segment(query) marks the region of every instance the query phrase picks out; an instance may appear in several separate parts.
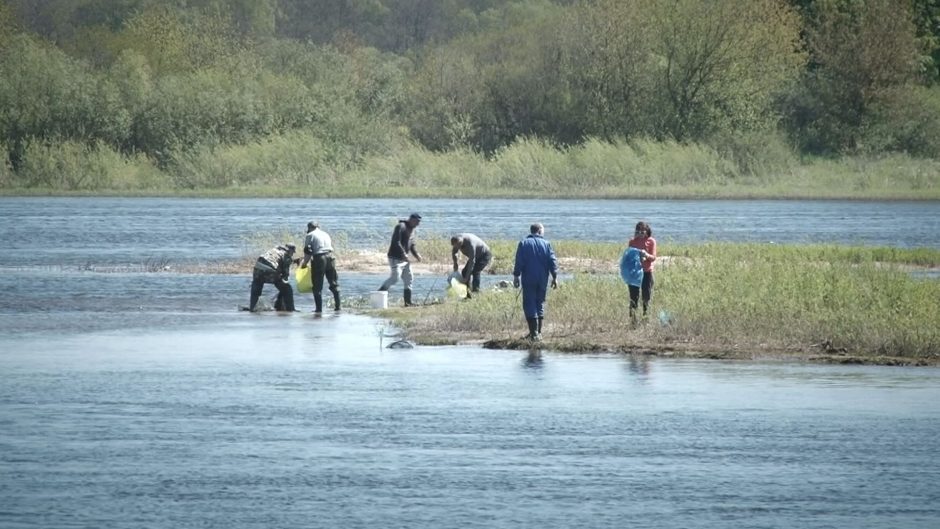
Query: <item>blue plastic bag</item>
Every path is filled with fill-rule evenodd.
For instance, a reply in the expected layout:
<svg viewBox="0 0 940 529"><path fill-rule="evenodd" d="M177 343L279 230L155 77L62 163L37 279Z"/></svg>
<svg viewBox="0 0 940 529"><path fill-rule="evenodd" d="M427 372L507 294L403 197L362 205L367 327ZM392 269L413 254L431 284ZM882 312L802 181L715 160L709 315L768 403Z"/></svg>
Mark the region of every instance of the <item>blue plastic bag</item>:
<svg viewBox="0 0 940 529"><path fill-rule="evenodd" d="M644 274L641 257L640 250L629 246L624 252L620 260L620 274L623 281L629 285L638 287L642 285Z"/></svg>

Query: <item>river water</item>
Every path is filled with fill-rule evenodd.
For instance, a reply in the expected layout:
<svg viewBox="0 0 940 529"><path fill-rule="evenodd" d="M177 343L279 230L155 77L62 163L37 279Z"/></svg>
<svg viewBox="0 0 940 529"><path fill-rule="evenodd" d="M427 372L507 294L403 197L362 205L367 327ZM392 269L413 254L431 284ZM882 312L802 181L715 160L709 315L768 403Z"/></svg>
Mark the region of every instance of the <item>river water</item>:
<svg viewBox="0 0 940 529"><path fill-rule="evenodd" d="M486 350L473 346L389 349L386 322L358 314L248 314L233 310L247 298L249 275L197 275L95 270L136 264L151 258L202 261L207 254L242 256L244 239L255 231L298 230L311 217L347 230L350 245L373 246L386 238L395 218L416 209L425 216L425 234L464 230L517 238L533 220L543 220L554 237L621 241L636 217L650 220L661 239L855 243L940 247L937 203L562 201L334 201L0 198L0 397L0 528L137 527L743 527L934 528L940 525L940 369L687 361ZM358 295L374 288L381 276L343 274L344 294Z"/></svg>

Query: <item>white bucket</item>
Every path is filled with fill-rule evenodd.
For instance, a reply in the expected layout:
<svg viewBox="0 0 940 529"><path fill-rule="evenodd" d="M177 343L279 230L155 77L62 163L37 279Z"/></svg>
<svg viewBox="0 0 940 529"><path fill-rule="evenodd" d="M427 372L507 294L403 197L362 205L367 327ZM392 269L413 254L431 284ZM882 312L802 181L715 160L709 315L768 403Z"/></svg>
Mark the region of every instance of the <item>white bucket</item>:
<svg viewBox="0 0 940 529"><path fill-rule="evenodd" d="M375 309L384 309L388 308L388 291L371 291L370 294L370 306Z"/></svg>

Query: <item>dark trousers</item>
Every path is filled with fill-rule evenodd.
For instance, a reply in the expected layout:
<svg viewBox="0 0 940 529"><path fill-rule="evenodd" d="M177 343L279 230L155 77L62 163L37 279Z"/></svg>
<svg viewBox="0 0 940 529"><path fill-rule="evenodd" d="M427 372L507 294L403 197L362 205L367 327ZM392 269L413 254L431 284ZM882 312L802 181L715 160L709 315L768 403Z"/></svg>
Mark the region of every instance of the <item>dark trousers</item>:
<svg viewBox="0 0 940 529"><path fill-rule="evenodd" d="M543 318L544 314L544 306L546 298L547 288L547 278L534 282L522 282L521 287L523 308L524 314L527 319Z"/></svg>
<svg viewBox="0 0 940 529"><path fill-rule="evenodd" d="M311 274L313 293L316 295L322 293L324 278L328 281L329 286L329 290L335 294L339 293L338 275L335 266L335 258L331 252L317 255L312 257L313 269Z"/></svg>
<svg viewBox="0 0 940 529"><path fill-rule="evenodd" d="M481 281L481 273L490 263L492 259L492 256L490 252L485 252L475 263L471 271L469 267L469 262L464 265L461 273L464 278L470 278L470 288L472 292L478 292Z"/></svg>
<svg viewBox="0 0 940 529"><path fill-rule="evenodd" d="M251 286L249 310L254 310L261 295L265 283L271 283L277 288L279 292L277 305L276 310L295 311L293 296L293 290L290 284L276 272L261 270L256 268L253 272L253 278Z"/></svg>
<svg viewBox="0 0 940 529"><path fill-rule="evenodd" d="M647 312L649 303L651 299L653 290L654 282L653 273L650 271L644 271L643 281L640 287L629 285L630 303L630 308L633 312L638 306L638 301L642 293L643 311L644 315Z"/></svg>

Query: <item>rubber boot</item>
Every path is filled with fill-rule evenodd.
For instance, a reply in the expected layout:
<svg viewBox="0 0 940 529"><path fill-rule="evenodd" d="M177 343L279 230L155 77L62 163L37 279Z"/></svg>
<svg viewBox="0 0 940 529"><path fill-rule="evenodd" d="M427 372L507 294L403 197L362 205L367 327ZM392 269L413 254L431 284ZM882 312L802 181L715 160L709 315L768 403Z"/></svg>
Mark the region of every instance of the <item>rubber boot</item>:
<svg viewBox="0 0 940 529"><path fill-rule="evenodd" d="M320 294L314 294L315 308L315 313L322 313L322 295Z"/></svg>
<svg viewBox="0 0 940 529"><path fill-rule="evenodd" d="M633 326L636 326L637 324L636 309L632 306L629 310L629 315L630 321Z"/></svg>
<svg viewBox="0 0 940 529"><path fill-rule="evenodd" d="M538 323L536 318L526 318L527 323L529 331L529 333L525 338L531 340L535 341L538 334L537 327Z"/></svg>
<svg viewBox="0 0 940 529"><path fill-rule="evenodd" d="M288 288L282 292L283 298L283 310L289 312L296 312L293 296L293 292L288 285Z"/></svg>
<svg viewBox="0 0 940 529"><path fill-rule="evenodd" d="M410 289L404 289L404 304L406 307L411 306L413 306L412 299L412 290Z"/></svg>
<svg viewBox="0 0 940 529"><path fill-rule="evenodd" d="M538 317L537 320L537 336L538 340L541 340L542 329L543 325L543 317Z"/></svg>
<svg viewBox="0 0 940 529"><path fill-rule="evenodd" d="M341 300L339 291L333 291L334 306L334 310L336 311L340 311L341 309Z"/></svg>

